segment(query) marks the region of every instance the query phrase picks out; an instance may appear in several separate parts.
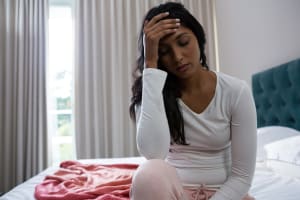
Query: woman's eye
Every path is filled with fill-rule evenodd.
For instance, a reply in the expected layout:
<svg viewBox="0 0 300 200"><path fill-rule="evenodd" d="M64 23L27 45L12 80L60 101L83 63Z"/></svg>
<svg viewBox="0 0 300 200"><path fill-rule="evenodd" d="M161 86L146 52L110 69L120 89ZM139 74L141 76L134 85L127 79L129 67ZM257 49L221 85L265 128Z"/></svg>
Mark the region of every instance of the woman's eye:
<svg viewBox="0 0 300 200"><path fill-rule="evenodd" d="M186 39L184 40L179 40L178 43L180 46L186 46L189 42L190 41Z"/></svg>

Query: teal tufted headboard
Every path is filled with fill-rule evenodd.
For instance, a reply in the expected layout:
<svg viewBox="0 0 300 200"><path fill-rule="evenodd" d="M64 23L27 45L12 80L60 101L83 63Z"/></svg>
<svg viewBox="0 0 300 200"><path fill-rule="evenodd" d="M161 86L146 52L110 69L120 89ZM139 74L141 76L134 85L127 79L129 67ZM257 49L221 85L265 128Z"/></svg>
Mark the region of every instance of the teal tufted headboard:
<svg viewBox="0 0 300 200"><path fill-rule="evenodd" d="M257 123L258 127L262 127L266 126L277 125L285 126L293 128L300 130L300 59L298 59L282 65L257 73L252 76L252 89L257 111Z"/></svg>

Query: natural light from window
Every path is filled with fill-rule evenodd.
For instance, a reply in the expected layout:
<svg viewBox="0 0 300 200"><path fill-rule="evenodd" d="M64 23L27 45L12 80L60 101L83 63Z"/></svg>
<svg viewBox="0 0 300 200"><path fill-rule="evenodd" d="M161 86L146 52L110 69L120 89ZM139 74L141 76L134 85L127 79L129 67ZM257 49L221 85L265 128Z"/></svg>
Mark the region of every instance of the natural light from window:
<svg viewBox="0 0 300 200"><path fill-rule="evenodd" d="M75 151L73 113L73 62L74 58L73 53L74 46L72 8L69 6L50 6L49 13L49 53L47 74L48 82L47 80L48 110L48 126L50 158L50 164L56 164L64 160L75 159Z"/></svg>

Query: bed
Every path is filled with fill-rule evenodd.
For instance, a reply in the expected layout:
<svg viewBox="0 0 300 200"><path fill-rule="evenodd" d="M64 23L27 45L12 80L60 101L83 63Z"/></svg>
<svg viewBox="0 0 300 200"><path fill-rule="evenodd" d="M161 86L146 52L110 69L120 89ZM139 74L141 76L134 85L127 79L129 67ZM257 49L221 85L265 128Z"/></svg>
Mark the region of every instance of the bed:
<svg viewBox="0 0 300 200"><path fill-rule="evenodd" d="M295 60L288 63L274 67L262 72L252 75L252 87L257 111L258 133L258 138L257 161L255 174L252 186L249 193L259 200L300 200L300 91L300 60ZM57 166L52 166L44 171L12 189L12 190L0 197L1 200L11 200L34 199L34 193L35 187L43 181L46 175L52 174L60 168ZM80 160L78 161L87 164L97 163L108 164L126 163L135 164L141 164L145 159L141 157L130 157L128 158L119 158Z"/></svg>
<svg viewBox="0 0 300 200"><path fill-rule="evenodd" d="M278 200L283 199L287 200L292 199L300 199L300 110L300 58L258 73L252 76L252 89L257 112L258 139L257 158L257 165L253 184L251 191L257 199L267 199Z"/></svg>

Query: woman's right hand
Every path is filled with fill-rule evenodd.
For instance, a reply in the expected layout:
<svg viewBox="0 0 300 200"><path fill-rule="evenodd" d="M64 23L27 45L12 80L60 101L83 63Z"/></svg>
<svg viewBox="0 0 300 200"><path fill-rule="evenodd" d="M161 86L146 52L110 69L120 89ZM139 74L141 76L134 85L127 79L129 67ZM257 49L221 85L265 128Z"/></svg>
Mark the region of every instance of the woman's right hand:
<svg viewBox="0 0 300 200"><path fill-rule="evenodd" d="M158 51L159 43L160 39L169 34L171 34L175 32L179 27L180 26L179 19L167 19L161 20L166 17L170 14L168 12L166 13L161 13L155 16L149 21L146 20L144 23L144 36L143 40L144 44L144 49L145 61L146 67L153 68L157 68L157 62L159 57L158 55Z"/></svg>

